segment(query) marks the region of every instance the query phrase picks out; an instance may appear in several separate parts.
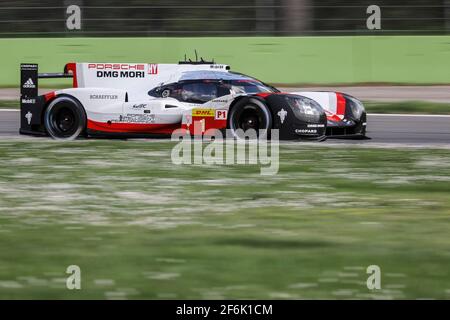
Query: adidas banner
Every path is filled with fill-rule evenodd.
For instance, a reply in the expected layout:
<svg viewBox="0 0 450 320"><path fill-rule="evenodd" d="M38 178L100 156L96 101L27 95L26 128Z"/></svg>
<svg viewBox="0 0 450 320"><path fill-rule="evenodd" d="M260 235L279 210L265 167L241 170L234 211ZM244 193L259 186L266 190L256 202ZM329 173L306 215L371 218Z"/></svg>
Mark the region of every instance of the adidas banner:
<svg viewBox="0 0 450 320"><path fill-rule="evenodd" d="M31 99L37 97L38 93L38 64L21 64L21 99Z"/></svg>

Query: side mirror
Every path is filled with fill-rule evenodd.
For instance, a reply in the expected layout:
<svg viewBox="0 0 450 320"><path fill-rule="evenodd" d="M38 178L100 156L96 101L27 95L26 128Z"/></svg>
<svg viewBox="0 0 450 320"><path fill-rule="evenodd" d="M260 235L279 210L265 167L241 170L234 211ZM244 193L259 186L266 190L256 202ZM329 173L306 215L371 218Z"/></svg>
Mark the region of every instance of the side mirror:
<svg viewBox="0 0 450 320"><path fill-rule="evenodd" d="M170 89L167 88L165 89L161 92L161 96L162 98L166 98L169 97L171 92ZM160 88L159 92L161 90Z"/></svg>

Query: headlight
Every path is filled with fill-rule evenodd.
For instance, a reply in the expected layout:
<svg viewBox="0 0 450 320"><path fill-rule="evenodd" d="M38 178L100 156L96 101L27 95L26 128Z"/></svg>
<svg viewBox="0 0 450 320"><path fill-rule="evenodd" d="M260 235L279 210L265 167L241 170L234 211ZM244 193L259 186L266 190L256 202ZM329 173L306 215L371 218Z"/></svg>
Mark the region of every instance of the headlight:
<svg viewBox="0 0 450 320"><path fill-rule="evenodd" d="M352 114L355 120L359 120L365 110L364 106L363 106L362 102L355 98L351 97L347 97L347 98L350 102L350 106Z"/></svg>
<svg viewBox="0 0 450 320"><path fill-rule="evenodd" d="M321 106L315 101L306 97L298 96L286 96L286 100L296 116L301 119L303 119L308 122L318 122L320 119L320 117L324 112Z"/></svg>

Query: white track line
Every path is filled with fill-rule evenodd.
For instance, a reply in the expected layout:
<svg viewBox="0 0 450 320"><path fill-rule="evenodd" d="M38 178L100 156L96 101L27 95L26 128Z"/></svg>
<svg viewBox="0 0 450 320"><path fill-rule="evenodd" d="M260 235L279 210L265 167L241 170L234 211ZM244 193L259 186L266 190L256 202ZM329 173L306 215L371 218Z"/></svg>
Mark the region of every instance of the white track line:
<svg viewBox="0 0 450 320"><path fill-rule="evenodd" d="M20 111L20 109L1 109L0 107L0 111L5 111L9 112L16 111Z"/></svg>
<svg viewBox="0 0 450 320"><path fill-rule="evenodd" d="M446 118L450 117L450 115L444 115L426 114L367 114L369 117L372 116L396 117L442 117Z"/></svg>

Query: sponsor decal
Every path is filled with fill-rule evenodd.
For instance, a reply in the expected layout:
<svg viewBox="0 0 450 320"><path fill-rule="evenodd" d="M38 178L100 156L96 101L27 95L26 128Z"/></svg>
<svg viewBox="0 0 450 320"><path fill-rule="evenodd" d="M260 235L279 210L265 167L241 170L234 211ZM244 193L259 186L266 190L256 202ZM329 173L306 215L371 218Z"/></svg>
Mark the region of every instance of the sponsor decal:
<svg viewBox="0 0 450 320"><path fill-rule="evenodd" d="M193 109L192 112L192 116L195 117L215 117L215 110L213 109Z"/></svg>
<svg viewBox="0 0 450 320"><path fill-rule="evenodd" d="M307 127L310 128L321 128L325 127L325 124L308 124Z"/></svg>
<svg viewBox="0 0 450 320"><path fill-rule="evenodd" d="M88 70L97 70L96 75L99 78L145 78L145 64L138 64L116 63L88 63Z"/></svg>
<svg viewBox="0 0 450 320"><path fill-rule="evenodd" d="M214 64L209 66L211 67L209 68L214 69L223 69L226 67L223 65L216 65Z"/></svg>
<svg viewBox="0 0 450 320"><path fill-rule="evenodd" d="M227 100L216 99L211 101L214 103L226 103L229 101Z"/></svg>
<svg viewBox="0 0 450 320"><path fill-rule="evenodd" d="M29 110L28 112L25 116L25 117L27 120L29 126L31 123L32 118L33 116L31 112Z"/></svg>
<svg viewBox="0 0 450 320"><path fill-rule="evenodd" d="M142 109L146 107L148 105L144 104L135 104L131 107L134 109Z"/></svg>
<svg viewBox="0 0 450 320"><path fill-rule="evenodd" d="M105 70L125 70L144 71L145 69L145 65L143 64L128 64L124 63L122 64L118 63L114 64L106 63L91 63L89 64L88 65L88 69Z"/></svg>
<svg viewBox="0 0 450 320"><path fill-rule="evenodd" d="M148 114L144 115L138 114L128 114L124 116L122 115L119 116L119 120L114 120L110 122L129 123L134 123L151 124L155 123L155 114Z"/></svg>
<svg viewBox="0 0 450 320"><path fill-rule="evenodd" d="M97 71L96 75L97 75L98 78L145 78L145 74L144 71Z"/></svg>
<svg viewBox="0 0 450 320"><path fill-rule="evenodd" d="M300 134L317 134L317 130L315 129L297 129L296 128L295 133Z"/></svg>
<svg viewBox="0 0 450 320"><path fill-rule="evenodd" d="M149 64L148 67L148 74L150 74L155 75L153 74L158 74L158 64Z"/></svg>
<svg viewBox="0 0 450 320"><path fill-rule="evenodd" d="M21 99L21 103L24 104L32 104L36 103L36 99Z"/></svg>
<svg viewBox="0 0 450 320"><path fill-rule="evenodd" d="M23 85L23 88L31 88L29 89L33 88L32 89L36 88L35 84L34 83L30 77Z"/></svg>
<svg viewBox="0 0 450 320"><path fill-rule="evenodd" d="M279 116L281 123L282 124L284 123L287 113L287 111L283 108L276 114Z"/></svg>
<svg viewBox="0 0 450 320"><path fill-rule="evenodd" d="M227 118L227 110L216 110L215 113L215 120L226 120Z"/></svg>
<svg viewBox="0 0 450 320"><path fill-rule="evenodd" d="M21 69L24 70L34 70L32 71L37 70L35 69L39 66L36 64L21 64Z"/></svg>
<svg viewBox="0 0 450 320"><path fill-rule="evenodd" d="M90 99L95 100L114 100L118 99L118 95L110 95L106 94L102 95L96 94L91 94L90 97Z"/></svg>

